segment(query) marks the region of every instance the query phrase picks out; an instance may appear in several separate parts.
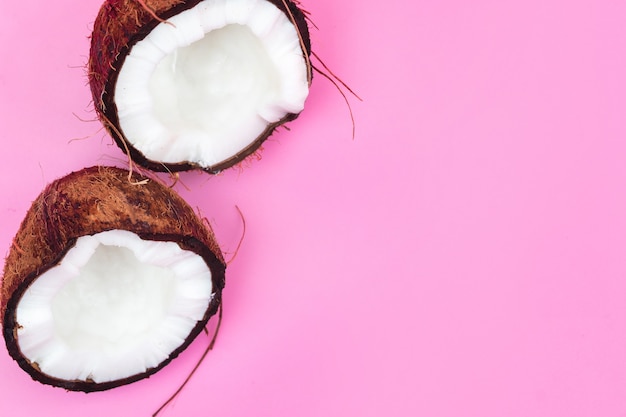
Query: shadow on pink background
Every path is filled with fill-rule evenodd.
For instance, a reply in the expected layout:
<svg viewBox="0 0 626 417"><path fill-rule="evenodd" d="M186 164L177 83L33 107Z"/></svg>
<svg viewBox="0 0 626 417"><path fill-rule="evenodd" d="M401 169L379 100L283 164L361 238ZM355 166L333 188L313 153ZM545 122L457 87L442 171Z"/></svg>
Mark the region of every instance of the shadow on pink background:
<svg viewBox="0 0 626 417"><path fill-rule="evenodd" d="M626 3L617 1L541 1L339 2L302 0L320 30L312 29L313 47L327 65L363 97L363 103L351 98L358 133L352 141L350 116L341 96L327 80L317 75L304 114L265 144L262 159L215 177L200 173L184 173L176 190L212 222L224 249L231 255L244 229L235 206L244 212L247 229L241 250L228 269L222 329L216 346L180 397L164 411L163 416L255 416L600 417L626 417L626 24ZM126 158L94 120L85 73L91 27L100 1L6 2L0 3L0 133L4 151L0 153L0 248L5 254L26 210L45 184L69 172L97 164L125 165ZM202 334L184 354L150 379L107 392L85 395L40 385L29 378L0 348L0 416L149 416L181 384L209 341Z"/></svg>

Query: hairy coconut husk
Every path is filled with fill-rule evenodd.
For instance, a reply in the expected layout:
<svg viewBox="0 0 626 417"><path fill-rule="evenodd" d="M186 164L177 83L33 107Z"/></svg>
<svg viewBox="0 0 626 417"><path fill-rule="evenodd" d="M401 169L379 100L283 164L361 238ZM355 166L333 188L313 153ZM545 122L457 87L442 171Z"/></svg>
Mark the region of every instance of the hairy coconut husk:
<svg viewBox="0 0 626 417"><path fill-rule="evenodd" d="M154 180L147 180L137 174L130 175L126 170L110 167L91 167L71 174L49 184L33 203L26 215L15 237L6 261L0 295L0 318L3 325L3 333L9 353L32 378L44 383L69 389L88 392L108 389L147 377L162 368L184 350L201 331L210 317L215 314L221 301L221 293L225 283L225 262L214 235L186 202L169 188ZM191 251L201 256L211 271L215 295L209 305L204 317L194 328L184 343L156 368L150 369L143 374L112 382L96 384L88 381L66 381L53 378L41 372L36 363L32 363L21 354L17 341L16 307L21 297L32 282L43 273L58 264L79 237L109 230L127 230L146 240L177 242L182 249Z"/></svg>
<svg viewBox="0 0 626 417"><path fill-rule="evenodd" d="M257 151L261 145L274 131L278 126L297 118L299 114L288 113L279 121L270 125L254 142L231 158L216 165L208 167L201 167L194 163L165 163L148 159L127 140L119 124L114 93L118 72L133 45L145 38L156 26L171 17L197 5L202 0L106 0L98 14L93 28L88 66L88 76L94 104L99 118L120 148L136 163L151 170L165 172L174 172L195 169L201 169L211 173L216 173L237 164ZM299 34L303 52L308 62L309 80L312 76L312 68L308 59L311 54L310 38L305 15L292 0L266 0L275 5L293 21Z"/></svg>

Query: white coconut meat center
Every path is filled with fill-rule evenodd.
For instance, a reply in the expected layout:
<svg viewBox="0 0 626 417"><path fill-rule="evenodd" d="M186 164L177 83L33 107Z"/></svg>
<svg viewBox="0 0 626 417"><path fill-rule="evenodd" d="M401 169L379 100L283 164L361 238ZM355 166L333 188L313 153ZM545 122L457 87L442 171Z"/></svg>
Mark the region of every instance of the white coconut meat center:
<svg viewBox="0 0 626 417"><path fill-rule="evenodd" d="M267 0L204 0L195 6L168 19L167 23L161 23L144 38L132 47L120 70L115 90L115 100L121 129L131 144L149 159L167 163L193 162L203 167L213 166L230 158L248 147L272 124L279 121L287 114L302 112L309 89L308 70L297 29L288 16Z"/></svg>
<svg viewBox="0 0 626 417"><path fill-rule="evenodd" d="M50 269L37 278L25 292L16 309L18 344L23 355L38 366L43 373L64 380L92 381L96 383L114 381L142 373L161 364L177 348L183 344L192 330L203 317L213 296L211 272L202 258L194 252L181 249L177 243L144 240L130 231L114 230L79 238L57 266Z"/></svg>

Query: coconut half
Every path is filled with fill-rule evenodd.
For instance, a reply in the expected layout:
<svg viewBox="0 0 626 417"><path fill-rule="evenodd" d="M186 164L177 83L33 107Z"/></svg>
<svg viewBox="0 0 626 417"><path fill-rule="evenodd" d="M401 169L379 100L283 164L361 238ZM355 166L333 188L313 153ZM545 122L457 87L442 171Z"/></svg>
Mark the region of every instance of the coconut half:
<svg viewBox="0 0 626 417"><path fill-rule="evenodd" d="M160 171L178 171L198 168L214 173L237 163L256 151L263 142L278 126L297 117L304 107L312 75L309 57L311 51L309 35L304 13L290 0L144 0L107 0L102 6L94 24L89 61L89 79L96 110L100 118L119 146L136 162L150 169Z"/></svg>
<svg viewBox="0 0 626 417"><path fill-rule="evenodd" d="M92 167L69 175L50 184L34 202L21 225L6 260L0 296L0 313L5 341L10 354L33 379L70 390L90 392L109 389L148 377L166 365L189 345L218 309L225 280L225 263L214 236L190 206L169 188L155 181L145 179L121 169L106 167Z"/></svg>

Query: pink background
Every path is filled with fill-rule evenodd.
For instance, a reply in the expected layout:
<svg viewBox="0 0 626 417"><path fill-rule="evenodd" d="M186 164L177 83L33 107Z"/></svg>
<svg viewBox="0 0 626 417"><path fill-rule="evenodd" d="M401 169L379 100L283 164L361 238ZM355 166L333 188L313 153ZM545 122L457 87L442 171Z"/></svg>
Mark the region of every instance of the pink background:
<svg viewBox="0 0 626 417"><path fill-rule="evenodd" d="M261 160L215 177L200 173L185 173L177 190L212 222L224 250L231 255L244 229L235 207L243 211L248 226L242 248L228 269L223 326L216 346L181 396L162 416L426 416L431 417L626 416L626 2L616 0L438 1L358 1L302 0L320 30L311 30L314 49L365 101L351 100L358 129L352 141L349 113L340 95L324 77L316 76L304 114L266 144ZM47 183L71 171L97 164L124 165L125 157L94 120L85 74L90 30L101 0L0 2L0 133L4 151L0 155L0 250L4 255L30 203ZM104 393L70 393L33 382L10 358L4 348L0 349L0 416L149 416L181 382L206 347L209 338L201 336L180 358L150 379Z"/></svg>

